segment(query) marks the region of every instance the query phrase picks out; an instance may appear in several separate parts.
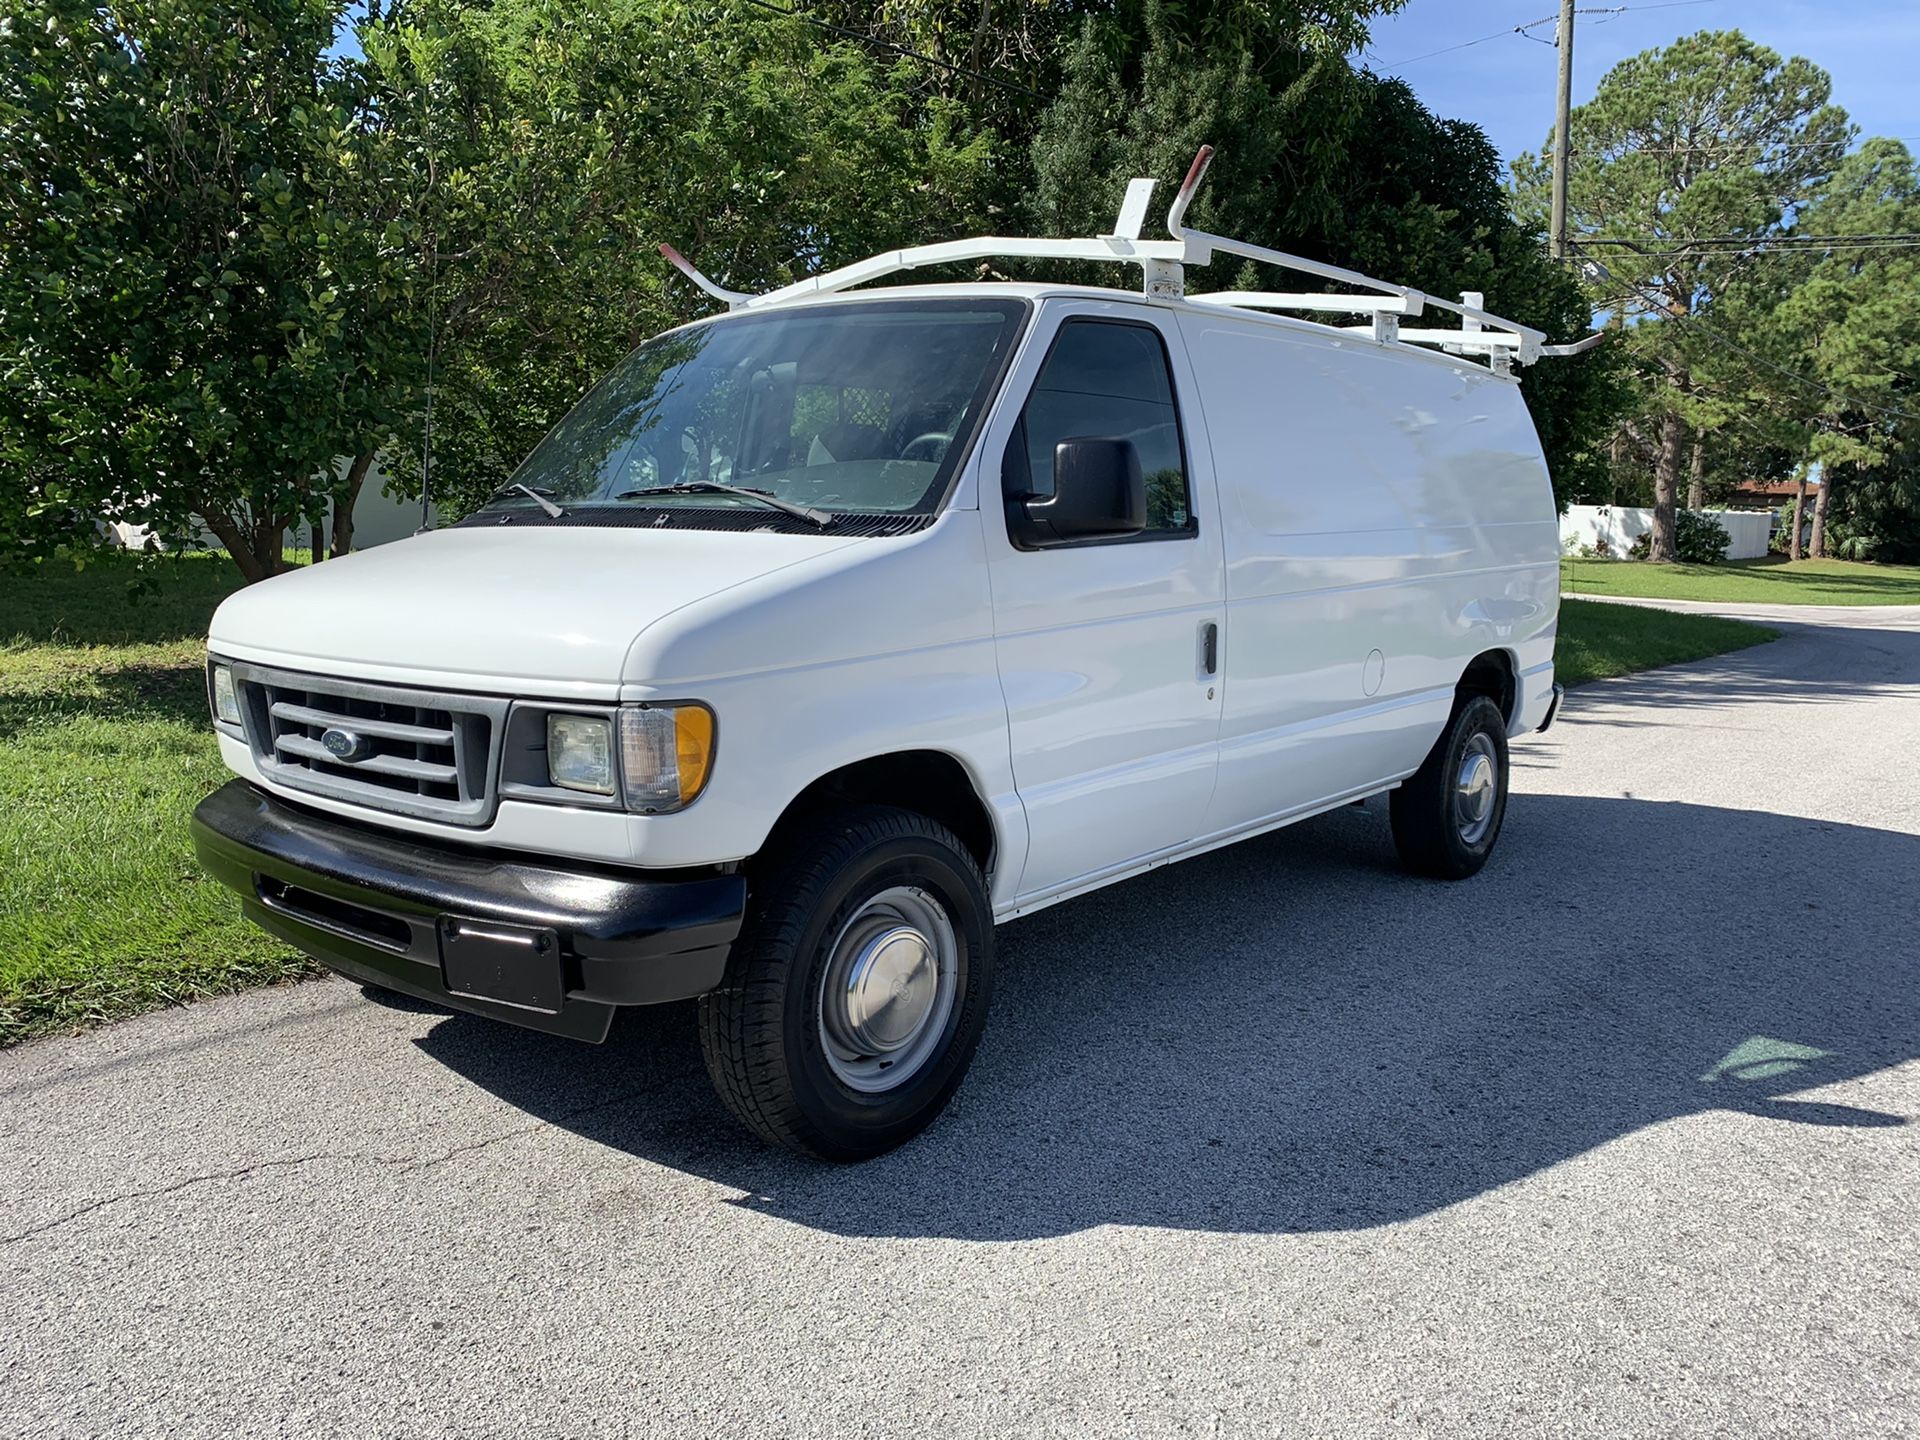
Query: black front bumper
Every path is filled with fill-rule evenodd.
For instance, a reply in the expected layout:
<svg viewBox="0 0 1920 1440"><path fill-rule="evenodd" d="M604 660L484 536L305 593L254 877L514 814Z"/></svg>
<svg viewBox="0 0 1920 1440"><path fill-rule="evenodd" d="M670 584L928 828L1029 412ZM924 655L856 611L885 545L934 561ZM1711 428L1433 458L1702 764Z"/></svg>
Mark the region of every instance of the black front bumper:
<svg viewBox="0 0 1920 1440"><path fill-rule="evenodd" d="M1566 688L1563 683L1555 682L1552 687L1552 696L1549 706L1541 723L1537 728L1537 732L1544 733L1553 725L1565 695Z"/></svg>
<svg viewBox="0 0 1920 1440"><path fill-rule="evenodd" d="M643 877L586 864L571 866L434 844L316 814L234 780L204 799L190 822L198 857L214 876L240 894L244 911L254 922L352 979L544 1031L592 1041L605 1039L615 1007L691 998L718 985L743 916L746 886L741 874L659 872ZM507 927L557 944L561 977L550 1004L510 1002L451 992L443 965L443 938L459 935L462 925ZM541 986L517 986L511 973L503 975L502 993L526 996Z"/></svg>

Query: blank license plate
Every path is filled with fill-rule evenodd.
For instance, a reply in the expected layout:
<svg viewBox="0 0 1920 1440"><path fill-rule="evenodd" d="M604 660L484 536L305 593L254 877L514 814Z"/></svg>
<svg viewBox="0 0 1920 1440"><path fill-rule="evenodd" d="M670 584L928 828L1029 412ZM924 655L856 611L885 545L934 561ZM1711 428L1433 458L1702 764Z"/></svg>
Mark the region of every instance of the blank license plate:
<svg viewBox="0 0 1920 1440"><path fill-rule="evenodd" d="M449 993L550 1014L559 1013L565 1000L564 970L557 933L553 930L442 917L437 926L443 977Z"/></svg>

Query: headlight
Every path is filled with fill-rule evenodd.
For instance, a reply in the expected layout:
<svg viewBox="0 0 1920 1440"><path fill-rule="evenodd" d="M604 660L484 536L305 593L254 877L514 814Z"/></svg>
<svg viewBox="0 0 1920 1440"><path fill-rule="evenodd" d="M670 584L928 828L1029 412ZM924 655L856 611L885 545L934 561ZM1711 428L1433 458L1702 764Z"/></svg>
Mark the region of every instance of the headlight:
<svg viewBox="0 0 1920 1440"><path fill-rule="evenodd" d="M628 809L651 812L679 809L691 803L703 789L711 770L715 732L714 716L708 708L695 702L669 705L628 707L619 714L624 797Z"/></svg>
<svg viewBox="0 0 1920 1440"><path fill-rule="evenodd" d="M239 727L242 723L242 716L233 673L231 666L223 663L216 663L212 666L211 679L212 707L217 720L230 726Z"/></svg>
<svg viewBox="0 0 1920 1440"><path fill-rule="evenodd" d="M606 717L560 714L547 716L547 759L550 779L556 786L610 796L615 790L612 747L612 724Z"/></svg>

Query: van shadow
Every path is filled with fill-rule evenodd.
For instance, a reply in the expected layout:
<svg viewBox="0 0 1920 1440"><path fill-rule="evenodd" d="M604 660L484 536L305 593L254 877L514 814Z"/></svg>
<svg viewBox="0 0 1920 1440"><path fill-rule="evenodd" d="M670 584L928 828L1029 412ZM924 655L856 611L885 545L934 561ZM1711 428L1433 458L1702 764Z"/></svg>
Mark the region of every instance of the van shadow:
<svg viewBox="0 0 1920 1440"><path fill-rule="evenodd" d="M1665 1119L1730 1110L1784 1125L1901 1126L1910 1118L1793 1094L1868 1074L1920 1054L1920 980L1909 919L1920 837L1757 812L1620 799L1516 795L1498 857L1480 877L1457 886L1418 881L1396 871L1380 814L1349 809L1069 903L1000 929L998 986L988 1036L950 1112L917 1142L858 1168L823 1167L775 1152L742 1136L707 1090L687 1006L624 1016L608 1046L590 1048L453 1015L419 1041L431 1056L512 1104L600 1143L746 1192L737 1203L833 1234L1008 1240L1124 1224L1245 1232L1340 1230L1393 1223L1462 1201Z"/></svg>

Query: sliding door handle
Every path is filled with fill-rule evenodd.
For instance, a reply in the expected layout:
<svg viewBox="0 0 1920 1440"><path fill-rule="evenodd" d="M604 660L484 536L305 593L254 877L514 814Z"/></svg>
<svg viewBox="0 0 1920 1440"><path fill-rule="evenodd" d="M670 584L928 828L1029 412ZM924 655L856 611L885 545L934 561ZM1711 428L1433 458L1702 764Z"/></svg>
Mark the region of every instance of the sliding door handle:
<svg viewBox="0 0 1920 1440"><path fill-rule="evenodd" d="M1202 624L1201 638L1202 660L1204 673L1211 676L1218 672L1218 626L1216 622L1209 621Z"/></svg>

